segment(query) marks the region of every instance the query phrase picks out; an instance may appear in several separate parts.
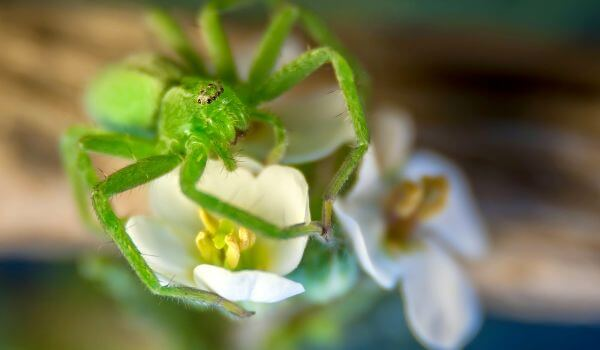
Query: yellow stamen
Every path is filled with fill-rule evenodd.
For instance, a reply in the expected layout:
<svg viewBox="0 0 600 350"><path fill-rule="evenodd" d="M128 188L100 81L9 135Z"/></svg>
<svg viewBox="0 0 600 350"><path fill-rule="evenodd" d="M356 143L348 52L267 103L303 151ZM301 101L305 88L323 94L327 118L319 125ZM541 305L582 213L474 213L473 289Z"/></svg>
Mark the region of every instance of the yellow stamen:
<svg viewBox="0 0 600 350"><path fill-rule="evenodd" d="M446 178L441 176L432 177L430 176L426 176L421 179L421 184L425 194L423 198L417 215L419 219L426 219L440 212L445 207L449 192L449 184Z"/></svg>
<svg viewBox="0 0 600 350"><path fill-rule="evenodd" d="M199 217L203 225L209 233L213 233L217 231L218 225L218 223L217 219L212 216L207 212L201 208L200 207L198 211Z"/></svg>
<svg viewBox="0 0 600 350"><path fill-rule="evenodd" d="M200 231L197 235L195 241L202 258L204 260L211 263L219 263L220 259L219 252L215 247L212 240L206 232Z"/></svg>
<svg viewBox="0 0 600 350"><path fill-rule="evenodd" d="M203 260L211 264L225 267L229 269L234 269L238 267L241 257L241 252L250 248L255 244L256 236L253 232L243 227L239 227L233 222L225 218L218 219L203 209L199 209L198 214L205 230L199 232L196 237L195 242Z"/></svg>
<svg viewBox="0 0 600 350"><path fill-rule="evenodd" d="M421 221L429 218L440 212L444 208L446 204L449 191L449 184L446 178L442 176L424 176L419 182L407 181L402 182L395 188L391 192L385 203L387 224L387 239L393 246L401 248L409 246L410 239L415 226Z"/></svg>
<svg viewBox="0 0 600 350"><path fill-rule="evenodd" d="M253 246L255 242L256 238L256 236L254 233L243 227L240 227L238 231L238 235L240 248L242 251L247 249Z"/></svg>
<svg viewBox="0 0 600 350"><path fill-rule="evenodd" d="M238 265L240 258L240 247L236 241L235 237L233 235L229 235L225 238L225 242L227 246L225 249L225 258L224 263L226 268L231 269L235 269Z"/></svg>
<svg viewBox="0 0 600 350"><path fill-rule="evenodd" d="M398 202L394 206L395 211L398 216L404 218L411 216L418 208L423 198L423 188L412 182L407 181L400 184L398 188L400 193L398 194L399 198Z"/></svg>

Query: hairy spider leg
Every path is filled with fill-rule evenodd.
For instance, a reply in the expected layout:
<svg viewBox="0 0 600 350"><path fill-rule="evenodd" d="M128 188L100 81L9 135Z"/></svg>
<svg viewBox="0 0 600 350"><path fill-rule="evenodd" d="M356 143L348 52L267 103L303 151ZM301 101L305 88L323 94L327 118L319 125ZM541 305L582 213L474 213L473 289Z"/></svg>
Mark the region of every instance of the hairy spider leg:
<svg viewBox="0 0 600 350"><path fill-rule="evenodd" d="M236 83L238 78L235 64L226 33L223 28L219 14L217 4L213 1L209 1L201 10L197 18L198 24L201 30L201 34L204 40L208 55L215 69L215 75L224 81L230 83Z"/></svg>
<svg viewBox="0 0 600 350"><path fill-rule="evenodd" d="M91 190L99 181L96 171L88 153L95 152L132 160L144 158L155 153L155 145L154 141L125 134L110 132L83 126L73 126L61 137L60 148L63 163L72 188L79 214L88 228L94 231L99 231L98 223L94 218L90 209L89 194Z"/></svg>
<svg viewBox="0 0 600 350"><path fill-rule="evenodd" d="M270 75L277 61L286 38L289 36L295 23L299 21L301 26L308 35L317 45L329 47L336 51L348 60L351 66L358 76L358 81L362 84L368 85L368 76L364 70L357 61L352 58L348 53L337 37L330 31L325 23L317 16L305 9L289 4L285 4L274 15L261 40L251 66L248 82L249 86L255 86L264 82Z"/></svg>
<svg viewBox="0 0 600 350"><path fill-rule="evenodd" d="M155 155L140 160L117 171L95 186L92 193L92 203L101 224L108 233L140 279L153 294L161 296L178 298L201 305L210 306L217 306L230 314L240 317L247 317L254 313L245 310L235 303L227 300L218 295L211 292L186 287L162 285L157 277L143 258L143 252L139 251L127 233L123 220L117 216L110 202L110 198L116 195L149 182L171 171L181 163L181 157L174 155Z"/></svg>
<svg viewBox="0 0 600 350"><path fill-rule="evenodd" d="M274 73L271 77L254 92L253 101L259 102L272 100L303 80L324 64L331 63L334 69L336 78L343 94L356 137L356 144L349 153L331 181L324 195L321 218L324 238L329 238L332 226L332 214L333 202L339 192L357 167L368 147L369 141L369 136L362 104L359 96L352 68L344 57L329 47L320 47L306 52Z"/></svg>

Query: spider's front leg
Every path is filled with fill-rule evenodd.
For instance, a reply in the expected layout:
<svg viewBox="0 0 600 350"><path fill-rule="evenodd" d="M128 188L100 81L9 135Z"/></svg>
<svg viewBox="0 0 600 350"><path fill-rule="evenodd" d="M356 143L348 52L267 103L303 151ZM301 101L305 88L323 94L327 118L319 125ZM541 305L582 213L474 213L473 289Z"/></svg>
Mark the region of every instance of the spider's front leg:
<svg viewBox="0 0 600 350"><path fill-rule="evenodd" d="M128 135L109 132L82 126L73 126L61 137L60 148L62 158L76 201L79 213L85 224L92 230L98 230L97 222L93 218L89 202L89 193L98 180L96 172L88 153L95 152L122 158L135 160L147 157L153 154L155 150L155 145L153 141Z"/></svg>
<svg viewBox="0 0 600 350"><path fill-rule="evenodd" d="M213 293L196 289L184 287L163 286L150 268L126 231L123 220L117 216L110 202L111 197L149 182L169 172L179 165L181 161L180 156L170 155L159 155L149 157L138 161L117 171L95 186L92 195L92 204L102 225L116 244L134 271L151 292L157 295L184 299L191 302L198 302L210 306L214 305L219 306L230 313L242 317L252 315L239 306Z"/></svg>
<svg viewBox="0 0 600 350"><path fill-rule="evenodd" d="M324 195L321 220L324 238L330 238L332 226L333 203L337 195L357 167L368 148L369 140L369 133L367 127L363 107L358 92L352 68L343 56L329 47L322 47L306 52L293 61L289 63L276 72L268 79L254 92L253 99L255 103L272 100L302 81L320 67L328 62L332 64L336 78L342 91L353 126L356 138L356 144L348 155L330 183Z"/></svg>
<svg viewBox="0 0 600 350"><path fill-rule="evenodd" d="M360 64L349 55L344 47L337 37L329 30L327 26L318 16L307 10L292 4L285 4L279 8L273 17L260 42L249 73L248 84L252 86L263 83L269 76L275 66L280 53L286 39L290 34L295 23L299 22L303 29L308 35L317 45L329 47L336 51L348 60L351 66L358 76L360 82L368 85L369 80L368 76Z"/></svg>

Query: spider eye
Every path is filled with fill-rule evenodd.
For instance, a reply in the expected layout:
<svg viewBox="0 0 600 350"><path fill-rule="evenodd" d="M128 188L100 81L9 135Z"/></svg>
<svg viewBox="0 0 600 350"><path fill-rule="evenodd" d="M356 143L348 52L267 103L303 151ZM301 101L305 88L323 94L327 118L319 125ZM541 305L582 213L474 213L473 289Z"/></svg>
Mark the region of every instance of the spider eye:
<svg viewBox="0 0 600 350"><path fill-rule="evenodd" d="M224 91L224 87L219 82L214 83L207 83L204 87L200 89L197 101L200 104L209 104L216 100Z"/></svg>

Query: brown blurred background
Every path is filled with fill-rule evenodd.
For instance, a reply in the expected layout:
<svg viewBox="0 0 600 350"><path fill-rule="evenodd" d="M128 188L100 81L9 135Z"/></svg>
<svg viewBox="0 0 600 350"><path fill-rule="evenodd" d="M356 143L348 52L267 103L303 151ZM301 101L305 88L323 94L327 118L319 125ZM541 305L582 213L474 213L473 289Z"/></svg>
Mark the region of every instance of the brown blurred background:
<svg viewBox="0 0 600 350"><path fill-rule="evenodd" d="M497 314L531 320L596 323L600 321L600 49L600 7L589 1L566 3L535 1L456 2L455 7L430 2L348 2L346 11L337 11L333 0L311 5L331 24L350 50L364 63L374 80L373 106L396 103L411 112L418 125L418 144L443 152L460 163L469 175L492 234L492 250L487 260L471 269L487 308ZM140 3L90 2L29 2L11 1L0 3L0 170L4 171L0 185L0 261L68 259L86 250L97 250L104 243L86 232L78 222L57 152L57 138L68 125L86 120L80 101L87 80L103 65L136 51L156 48L143 23L143 8ZM256 36L264 27L264 17L254 11L252 16L226 23L234 42L243 43L249 32ZM193 9L187 2L175 11L194 36Z"/></svg>

